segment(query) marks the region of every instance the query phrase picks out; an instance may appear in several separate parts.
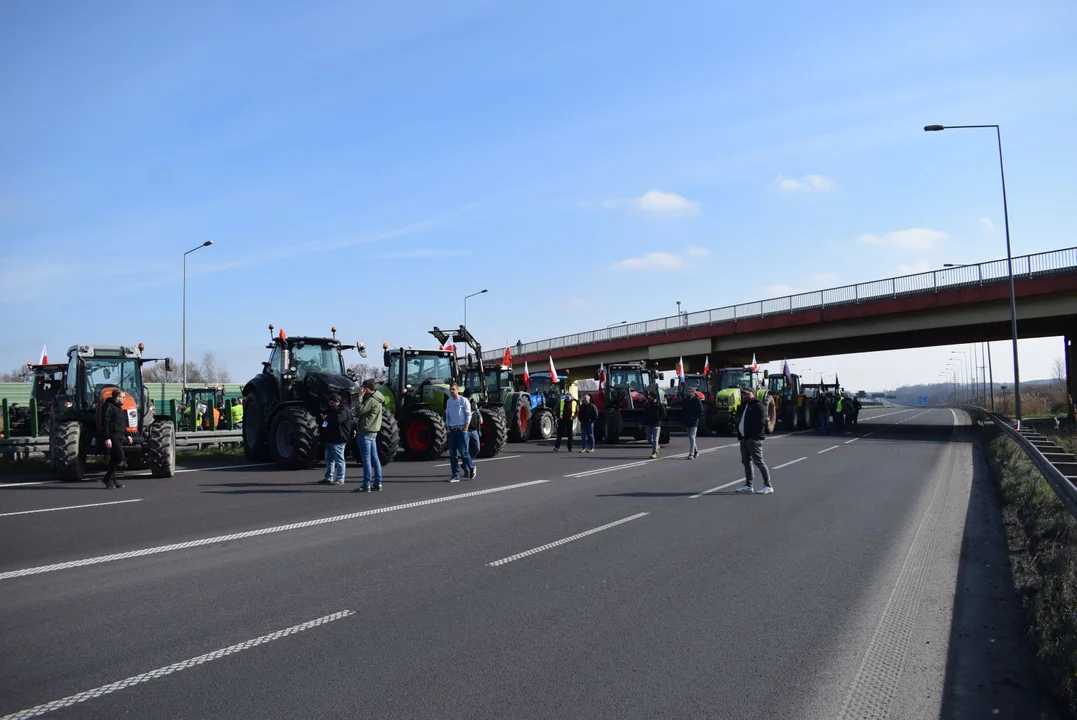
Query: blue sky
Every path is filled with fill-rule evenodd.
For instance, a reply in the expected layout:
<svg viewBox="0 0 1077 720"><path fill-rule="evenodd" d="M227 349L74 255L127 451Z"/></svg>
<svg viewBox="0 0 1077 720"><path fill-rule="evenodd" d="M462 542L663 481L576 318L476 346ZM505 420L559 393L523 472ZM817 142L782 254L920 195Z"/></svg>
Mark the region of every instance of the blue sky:
<svg viewBox="0 0 1077 720"><path fill-rule="evenodd" d="M1005 255L994 137L987 131L922 132L923 124L997 122L1003 127L1014 254L1074 246L1077 146L1077 6L1068 0L1036 2L776 3L546 3L523 8L504 3L37 3L19 0L0 11L0 299L5 307L0 362L5 369L35 357L45 342L54 357L75 342L144 342L151 353L180 357L182 252L210 239L215 245L188 256L188 358L213 349L238 380L258 371L270 321L292 334L324 334L331 325L369 344L426 344L430 326L460 323L464 295L488 287L489 294L468 301L468 323L488 348L674 313L676 300L693 310ZM827 360L850 385L877 386L936 379L949 348ZM1046 377L1061 340L1028 342L1022 376Z"/></svg>

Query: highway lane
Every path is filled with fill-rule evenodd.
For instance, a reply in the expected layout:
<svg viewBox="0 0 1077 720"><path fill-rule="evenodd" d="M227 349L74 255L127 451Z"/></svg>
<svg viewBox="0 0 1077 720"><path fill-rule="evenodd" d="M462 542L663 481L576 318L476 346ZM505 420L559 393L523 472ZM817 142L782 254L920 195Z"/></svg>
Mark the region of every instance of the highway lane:
<svg viewBox="0 0 1077 720"><path fill-rule="evenodd" d="M731 487L696 497L703 491L741 478L735 448L716 449L692 461L674 458L639 464L641 451L629 448L606 449L610 457L555 454L533 445L527 458L488 464L473 483L422 485L376 496L346 494L332 502L381 504L434 498L540 480L549 482L279 533L0 581L6 598L0 633L5 641L3 713L34 706L348 609L352 615L57 712L58 716L266 716L353 716L360 709L388 717L641 716L693 717L720 707L742 717L834 717L852 684L940 476L954 476L954 454L969 448L954 436L950 411L906 412L863 423L855 441L804 434L767 440L767 459L774 471L774 496L734 496ZM167 503L180 518L209 501L193 486L171 488ZM324 498L273 496L297 517L306 517ZM139 512L146 502L70 513L69 519L92 533L88 512ZM37 558L44 563L91 555L87 549L66 545ZM133 543L161 537L140 525ZM31 565L5 554L5 569ZM552 545L504 564L489 564ZM599 466L618 470L579 476Z"/></svg>

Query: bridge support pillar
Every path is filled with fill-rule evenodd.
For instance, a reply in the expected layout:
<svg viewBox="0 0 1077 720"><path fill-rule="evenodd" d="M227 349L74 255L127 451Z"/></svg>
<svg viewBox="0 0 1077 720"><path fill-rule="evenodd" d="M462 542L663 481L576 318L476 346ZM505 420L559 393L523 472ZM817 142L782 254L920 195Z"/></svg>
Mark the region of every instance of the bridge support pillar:
<svg viewBox="0 0 1077 720"><path fill-rule="evenodd" d="M1064 337L1067 398L1067 417L1069 421L1077 422L1077 413L1075 413L1074 399L1077 398L1077 343L1077 329L1071 329Z"/></svg>

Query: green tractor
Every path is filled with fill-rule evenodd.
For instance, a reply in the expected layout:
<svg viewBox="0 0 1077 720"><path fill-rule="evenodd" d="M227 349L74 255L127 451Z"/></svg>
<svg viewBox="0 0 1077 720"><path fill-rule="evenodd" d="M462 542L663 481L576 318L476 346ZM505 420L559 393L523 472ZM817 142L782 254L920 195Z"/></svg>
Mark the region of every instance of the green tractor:
<svg viewBox="0 0 1077 720"><path fill-rule="evenodd" d="M204 430L212 430L227 429L227 418L223 413L228 411L225 405L225 393L222 386L210 386L188 387L183 390L182 401L180 411L180 430L191 431L197 428ZM205 415L211 400L213 405L213 420ZM193 412L195 416L193 423L191 416Z"/></svg>
<svg viewBox="0 0 1077 720"><path fill-rule="evenodd" d="M142 380L142 365L159 361L142 357L142 343L137 346L76 345L69 348L64 388L53 398L49 422L49 465L62 480L85 480L87 456L106 456L108 452L100 439L104 403L117 388L127 393L122 408L127 414L127 433L133 443L123 446L131 469L148 468L154 478L171 478L175 472L175 427L170 416L157 413ZM171 359L164 359L166 371L172 369Z"/></svg>
<svg viewBox="0 0 1077 720"><path fill-rule="evenodd" d="M507 370L507 386L503 386L498 370L492 368L488 371L482 359L482 346L466 327L462 325L450 335L436 326L430 332L444 347L446 342L465 343L473 350L475 360L473 370L469 369L464 378L463 388L469 388L482 416L482 424L480 432L480 457L492 457L501 452L507 442L515 436L515 442L521 441L521 415L526 415L526 421L530 420L530 396L525 393L519 393L512 389L511 369ZM508 418L512 418L514 422L510 423Z"/></svg>
<svg viewBox="0 0 1077 720"><path fill-rule="evenodd" d="M360 342L353 346L343 345L336 337L336 327L332 328L333 337L288 337L282 329L277 337L272 336L274 326L270 323L270 359L263 363L263 371L243 386L244 418L242 432L245 456L253 460L271 459L278 466L289 469L301 469L324 457L319 439L318 416L328 413L328 397L332 392L340 395L343 403L355 409L359 398L359 384L346 372L342 351L355 348L366 358L366 347ZM382 464L394 461L399 445L399 435L395 419L389 410L383 408L382 428L377 437L377 450ZM348 442L347 447L352 453L356 444Z"/></svg>
<svg viewBox="0 0 1077 720"><path fill-rule="evenodd" d="M486 396L490 404L502 407L506 417L508 442L528 442L531 432L531 396L527 392L519 390L510 366L484 367L481 371L476 367L468 367L463 384L476 395L482 395L482 376L485 375Z"/></svg>
<svg viewBox="0 0 1077 720"><path fill-rule="evenodd" d="M714 396L714 410L708 413L714 431L733 432L735 425L738 421L744 405L741 390L750 388L754 390L758 399L763 403L767 420L765 430L767 434L773 433L777 422L777 403L767 387L768 371L753 370L749 367L729 367L716 371L712 386L716 385Z"/></svg>
<svg viewBox="0 0 1077 720"><path fill-rule="evenodd" d="M51 364L37 365L27 362L27 366L32 374L31 403L28 407L22 407L15 403L10 406L7 428L11 437L48 435L54 398L65 390L67 364ZM32 418L32 409L36 406L37 419L36 432Z"/></svg>

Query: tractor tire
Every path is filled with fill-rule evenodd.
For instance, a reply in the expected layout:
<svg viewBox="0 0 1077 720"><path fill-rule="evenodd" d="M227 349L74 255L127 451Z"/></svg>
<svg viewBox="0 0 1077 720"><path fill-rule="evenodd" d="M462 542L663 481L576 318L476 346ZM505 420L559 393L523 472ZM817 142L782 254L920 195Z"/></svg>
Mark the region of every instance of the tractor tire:
<svg viewBox="0 0 1077 720"><path fill-rule="evenodd" d="M557 430L557 420L554 413L550 408L544 407L536 408L532 416L531 434L535 439L542 440L549 440L555 437Z"/></svg>
<svg viewBox="0 0 1077 720"><path fill-rule="evenodd" d="M376 439L376 444L379 461L383 466L394 461L400 448L400 437L399 428L395 416L382 406L382 425Z"/></svg>
<svg viewBox="0 0 1077 720"><path fill-rule="evenodd" d="M509 400L508 431L508 441L514 443L527 442L531 433L531 409L529 395L522 393L514 393Z"/></svg>
<svg viewBox="0 0 1077 720"><path fill-rule="evenodd" d="M480 444L479 457L487 458L496 456L504 447L508 439L508 432L505 415L501 408L479 408L482 419L482 427L480 431Z"/></svg>
<svg viewBox="0 0 1077 720"><path fill-rule="evenodd" d="M279 409L271 425L269 447L273 462L280 467L293 470L307 468L315 459L318 445L317 424L313 415L302 406L290 405Z"/></svg>
<svg viewBox="0 0 1077 720"><path fill-rule="evenodd" d="M620 441L620 435L623 428L623 419L620 410L616 408L608 408L604 415L604 439L607 444L618 444Z"/></svg>
<svg viewBox="0 0 1077 720"><path fill-rule="evenodd" d="M252 461L264 461L268 457L266 421L261 403L253 392L244 397L244 418L242 434L245 458Z"/></svg>
<svg viewBox="0 0 1077 720"><path fill-rule="evenodd" d="M781 415L781 420L782 428L787 431L796 431L799 426L799 414L795 402L782 402Z"/></svg>
<svg viewBox="0 0 1077 720"><path fill-rule="evenodd" d="M85 455L81 450L81 438L82 428L80 423L76 420L57 422L50 440L54 456L52 460L54 464L56 473L61 480L68 481L81 481L86 479L86 460Z"/></svg>
<svg viewBox="0 0 1077 720"><path fill-rule="evenodd" d="M154 478L172 478L175 473L176 445L175 440L175 429L171 420L154 420L146 430L143 452L144 460Z"/></svg>
<svg viewBox="0 0 1077 720"><path fill-rule="evenodd" d="M423 461L434 460L440 457L447 445L447 433L445 424L441 417L428 408L418 408L408 414L400 423L401 429L400 435L406 459L411 460Z"/></svg>
<svg viewBox="0 0 1077 720"><path fill-rule="evenodd" d="M765 415L766 419L765 432L768 435L774 432L777 422L777 409L773 396L767 396L765 404Z"/></svg>

